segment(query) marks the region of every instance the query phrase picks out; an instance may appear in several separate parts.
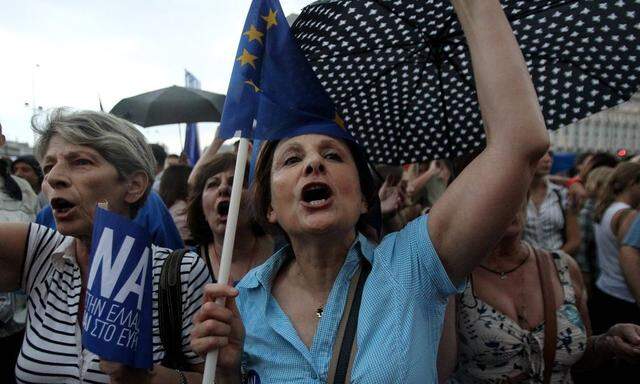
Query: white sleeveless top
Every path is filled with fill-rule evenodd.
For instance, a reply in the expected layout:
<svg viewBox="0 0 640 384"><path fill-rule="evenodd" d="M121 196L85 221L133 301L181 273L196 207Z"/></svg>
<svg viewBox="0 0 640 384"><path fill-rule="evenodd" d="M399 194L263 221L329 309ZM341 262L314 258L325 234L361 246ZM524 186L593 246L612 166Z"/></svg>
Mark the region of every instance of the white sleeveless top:
<svg viewBox="0 0 640 384"><path fill-rule="evenodd" d="M624 209L631 208L628 204L620 202L614 202L608 207L604 213L600 223L594 223L594 229L597 252L597 260L600 271L600 274L596 282L596 286L603 292L616 298L632 303L636 302L629 290L620 266L618 258L619 254L619 244L611 229L611 221L615 214Z"/></svg>

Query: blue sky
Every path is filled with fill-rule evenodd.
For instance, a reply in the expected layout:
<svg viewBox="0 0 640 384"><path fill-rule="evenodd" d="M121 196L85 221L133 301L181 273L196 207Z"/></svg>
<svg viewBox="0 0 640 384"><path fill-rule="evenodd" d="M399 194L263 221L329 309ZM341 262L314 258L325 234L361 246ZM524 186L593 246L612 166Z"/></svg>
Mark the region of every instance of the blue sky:
<svg viewBox="0 0 640 384"><path fill-rule="evenodd" d="M188 69L200 79L203 89L225 94L238 42L250 0L162 0L130 1L22 0L3 3L0 19L0 57L0 121L7 139L32 143L34 138L29 126L32 109L24 104L33 100L45 109L62 106L80 109L98 109L98 94L107 111L122 98L171 85L183 85L184 69ZM174 125L141 129L150 142L164 143L172 153L181 149L178 127ZM296 13L313 0L280 0L285 14ZM200 141L202 148L212 140L216 124L200 124Z"/></svg>

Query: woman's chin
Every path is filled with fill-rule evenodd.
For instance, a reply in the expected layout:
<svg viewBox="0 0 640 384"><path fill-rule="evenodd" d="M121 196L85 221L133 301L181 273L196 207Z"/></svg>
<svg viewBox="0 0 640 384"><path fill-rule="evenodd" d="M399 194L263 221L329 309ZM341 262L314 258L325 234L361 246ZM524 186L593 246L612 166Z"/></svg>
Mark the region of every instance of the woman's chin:
<svg viewBox="0 0 640 384"><path fill-rule="evenodd" d="M63 235L77 238L86 237L87 235L86 226L80 225L76 223L72 222L56 222L56 230Z"/></svg>
<svg viewBox="0 0 640 384"><path fill-rule="evenodd" d="M316 235L320 236L328 234L343 233L349 233L349 232L343 222L338 222L329 218L315 218L303 223L302 224L299 229L302 233L309 235ZM355 223L349 227L350 228L355 228Z"/></svg>

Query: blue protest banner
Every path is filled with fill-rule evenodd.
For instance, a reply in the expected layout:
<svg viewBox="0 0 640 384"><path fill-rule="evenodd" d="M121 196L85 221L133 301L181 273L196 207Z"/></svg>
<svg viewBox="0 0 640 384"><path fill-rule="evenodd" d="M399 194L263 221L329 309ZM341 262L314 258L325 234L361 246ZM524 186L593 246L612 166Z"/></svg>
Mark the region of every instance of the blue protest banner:
<svg viewBox="0 0 640 384"><path fill-rule="evenodd" d="M146 230L126 218L97 207L94 219L92 246L90 256L90 268L84 307L82 341L84 346L102 359L125 364L131 367L148 369L153 366L152 351L152 261L150 236Z"/></svg>

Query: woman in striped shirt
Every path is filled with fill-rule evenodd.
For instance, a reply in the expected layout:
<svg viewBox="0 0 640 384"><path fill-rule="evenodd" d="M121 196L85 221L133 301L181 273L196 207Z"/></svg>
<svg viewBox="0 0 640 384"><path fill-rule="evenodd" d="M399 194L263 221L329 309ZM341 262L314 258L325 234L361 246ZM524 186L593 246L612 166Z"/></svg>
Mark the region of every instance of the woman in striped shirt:
<svg viewBox="0 0 640 384"><path fill-rule="evenodd" d="M159 336L157 292L161 268L170 250L153 247L153 359L156 364L152 371L138 370L105 361L83 348L81 340L82 317L88 273L94 211L98 202L107 202L110 210L131 218L144 203L153 182L154 158L144 138L129 122L104 113L90 112L70 112L59 109L52 112L41 128L34 128L39 135L35 150L45 174L43 188L53 209L58 231L34 224L3 224L0 229L0 292L22 287L29 296L27 330L16 368L17 382L60 383L154 382L171 383L199 382L203 362L189 348L189 332L192 326L190 318L201 301L201 288L209 279L205 264L197 255L189 253L183 259L180 267L182 286L182 351L194 372L181 372L160 366L165 353Z"/></svg>

